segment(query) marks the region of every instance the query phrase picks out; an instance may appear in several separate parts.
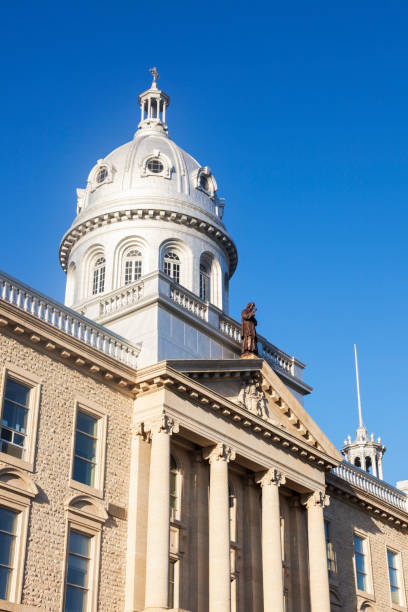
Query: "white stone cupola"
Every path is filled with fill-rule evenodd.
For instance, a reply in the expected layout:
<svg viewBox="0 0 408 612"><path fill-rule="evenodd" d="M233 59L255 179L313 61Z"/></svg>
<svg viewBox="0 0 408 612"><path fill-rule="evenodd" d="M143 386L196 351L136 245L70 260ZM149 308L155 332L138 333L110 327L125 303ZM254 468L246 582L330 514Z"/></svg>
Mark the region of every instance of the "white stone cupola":
<svg viewBox="0 0 408 612"><path fill-rule="evenodd" d="M229 324L225 323L228 307L229 282L237 264L237 249L224 224L223 217L225 202L218 194L218 184L209 163L200 163L174 142L168 135L166 119L170 98L157 87L158 73L154 67L152 87L139 95L141 118L133 138L104 157L100 156L90 171L85 187L77 190L76 218L62 240L60 248L60 262L67 275L66 304L131 341L142 345L138 365L143 366L168 358L185 358L234 357L239 354L239 340Z"/></svg>
<svg viewBox="0 0 408 612"><path fill-rule="evenodd" d="M160 77L155 66L150 71L153 77L152 87L139 95L139 103L141 111L141 120L137 129L150 129L167 133L168 129L166 123L166 110L168 109L170 102L169 96L157 88L157 81Z"/></svg>
<svg viewBox="0 0 408 612"><path fill-rule="evenodd" d="M382 461L386 448L382 443L380 436L375 441L373 432L370 437L368 431L363 422L360 393L357 353L356 345L354 345L355 355L357 393L358 403L359 425L356 431L356 437L354 441L348 436L341 451L347 461L357 467L370 473L379 479L383 479L383 474Z"/></svg>

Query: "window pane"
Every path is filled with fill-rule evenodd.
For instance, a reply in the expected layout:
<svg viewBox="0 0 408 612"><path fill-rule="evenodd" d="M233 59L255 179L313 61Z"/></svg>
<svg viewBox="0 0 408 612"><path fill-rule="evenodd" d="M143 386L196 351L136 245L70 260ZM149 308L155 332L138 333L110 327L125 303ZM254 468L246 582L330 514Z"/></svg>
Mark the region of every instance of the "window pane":
<svg viewBox="0 0 408 612"><path fill-rule="evenodd" d="M7 600L9 593L11 573L11 570L8 569L0 566L0 599Z"/></svg>
<svg viewBox="0 0 408 612"><path fill-rule="evenodd" d="M400 603L400 600L399 589L395 587L391 587L391 594L392 602L398 604Z"/></svg>
<svg viewBox="0 0 408 612"><path fill-rule="evenodd" d="M87 591L70 586L67 586L66 591L65 612L84 612L86 609Z"/></svg>
<svg viewBox="0 0 408 612"><path fill-rule="evenodd" d="M23 448L19 446L15 446L6 442L0 442L0 448L1 452L3 452L15 457L20 458L22 458L23 454Z"/></svg>
<svg viewBox="0 0 408 612"><path fill-rule="evenodd" d="M77 428L83 432L87 433L90 435L96 436L97 432L97 419L91 416L80 411L78 411L77 416Z"/></svg>
<svg viewBox="0 0 408 612"><path fill-rule="evenodd" d="M8 566L12 566L13 559L14 545L15 536L0 532L0 564Z"/></svg>
<svg viewBox="0 0 408 612"><path fill-rule="evenodd" d="M95 460L96 448L96 440L78 431L77 431L76 435L75 446L75 454L86 459Z"/></svg>
<svg viewBox="0 0 408 612"><path fill-rule="evenodd" d="M16 532L16 525L17 517L18 513L3 507L0 507L0 530L8 533L15 534Z"/></svg>
<svg viewBox="0 0 408 612"><path fill-rule="evenodd" d="M398 577L397 570L393 568L390 567L389 570L390 584L398 588Z"/></svg>
<svg viewBox="0 0 408 612"><path fill-rule="evenodd" d="M365 561L364 556L358 553L356 553L355 558L356 568L358 572L362 572L365 573Z"/></svg>
<svg viewBox="0 0 408 612"><path fill-rule="evenodd" d="M363 552L363 542L362 538L355 536L354 539L354 548L356 552L364 553Z"/></svg>
<svg viewBox="0 0 408 612"><path fill-rule="evenodd" d="M80 586L82 587L86 587L88 583L88 564L89 562L87 558L81 557L74 555L70 554L68 562L67 583Z"/></svg>
<svg viewBox="0 0 408 612"><path fill-rule="evenodd" d="M5 394L5 398L26 406L28 405L28 400L29 396L30 388L20 383L8 378L7 380Z"/></svg>
<svg viewBox="0 0 408 612"><path fill-rule="evenodd" d="M359 590L362 591L366 591L366 582L365 575L363 574L358 573L357 576L357 585Z"/></svg>
<svg viewBox="0 0 408 612"><path fill-rule="evenodd" d="M94 486L94 477L95 465L79 458L75 456L74 462L73 479L79 482L81 482L90 486Z"/></svg>
<svg viewBox="0 0 408 612"><path fill-rule="evenodd" d="M21 407L6 400L5 399L2 417L2 424L15 430L26 434L27 409Z"/></svg>
<svg viewBox="0 0 408 612"><path fill-rule="evenodd" d="M90 537L75 531L71 531L69 539L69 552L86 557L89 557Z"/></svg>

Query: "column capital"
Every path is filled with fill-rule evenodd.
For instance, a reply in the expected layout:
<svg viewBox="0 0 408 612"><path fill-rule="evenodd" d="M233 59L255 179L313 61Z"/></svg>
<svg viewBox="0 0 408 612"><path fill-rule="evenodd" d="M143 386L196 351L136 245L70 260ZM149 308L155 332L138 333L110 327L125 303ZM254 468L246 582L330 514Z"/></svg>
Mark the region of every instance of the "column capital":
<svg viewBox="0 0 408 612"><path fill-rule="evenodd" d="M302 505L306 506L308 510L313 507L319 507L323 508L329 506L330 502L330 497L323 491L315 491L314 493L302 495L301 500Z"/></svg>
<svg viewBox="0 0 408 612"><path fill-rule="evenodd" d="M255 480L261 487L273 485L278 486L286 484L286 479L285 475L276 468L271 468L266 471L255 474Z"/></svg>
<svg viewBox="0 0 408 612"><path fill-rule="evenodd" d="M134 431L135 435L140 435L144 437L149 436L150 438L153 434L163 433L170 435L179 432L179 423L172 417L164 413L156 417L135 424Z"/></svg>
<svg viewBox="0 0 408 612"><path fill-rule="evenodd" d="M202 452L203 458L208 460L211 463L217 461L225 461L228 463L231 461L235 460L236 454L234 450L230 447L224 443L217 443L216 445L204 448Z"/></svg>

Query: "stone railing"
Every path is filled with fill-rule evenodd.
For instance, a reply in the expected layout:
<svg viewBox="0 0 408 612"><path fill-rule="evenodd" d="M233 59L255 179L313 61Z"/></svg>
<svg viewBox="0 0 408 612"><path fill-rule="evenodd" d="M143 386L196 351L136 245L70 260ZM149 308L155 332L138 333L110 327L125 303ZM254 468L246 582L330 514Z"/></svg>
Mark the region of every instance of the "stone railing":
<svg viewBox="0 0 408 612"><path fill-rule="evenodd" d="M91 347L131 367L136 367L139 348L94 322L33 289L0 271L0 301L10 304Z"/></svg>
<svg viewBox="0 0 408 612"><path fill-rule="evenodd" d="M389 484L356 467L345 461L331 471L333 474L345 481L401 510L408 512L408 496L403 492Z"/></svg>
<svg viewBox="0 0 408 612"><path fill-rule="evenodd" d="M295 376L294 367L294 358L288 355L267 341L264 337L258 336L258 344L259 356L265 359L272 367L292 376ZM220 331L230 338L238 343L241 343L241 327L237 322L229 317L224 316L220 316L219 321L219 327Z"/></svg>
<svg viewBox="0 0 408 612"><path fill-rule="evenodd" d="M194 315L203 320L208 321L208 305L192 293L185 289L173 283L170 286L170 299Z"/></svg>
<svg viewBox="0 0 408 612"><path fill-rule="evenodd" d="M136 282L121 288L110 294L105 298L100 300L99 306L100 310L100 318L125 309L133 305L142 299L144 295L144 282Z"/></svg>
<svg viewBox="0 0 408 612"><path fill-rule="evenodd" d="M219 320L219 328L225 335L239 343L241 342L241 329L240 325L236 323L233 319L225 317L226 316L221 316Z"/></svg>
<svg viewBox="0 0 408 612"><path fill-rule="evenodd" d="M263 357L267 361L275 368L291 376L295 376L294 365L294 358L279 349L262 337L258 337L258 348L260 357Z"/></svg>

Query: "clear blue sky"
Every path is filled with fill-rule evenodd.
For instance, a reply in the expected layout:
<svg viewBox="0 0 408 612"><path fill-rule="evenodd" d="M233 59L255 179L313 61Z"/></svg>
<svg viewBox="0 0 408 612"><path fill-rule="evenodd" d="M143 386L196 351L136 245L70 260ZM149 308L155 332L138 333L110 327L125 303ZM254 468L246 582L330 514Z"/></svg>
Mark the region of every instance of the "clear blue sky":
<svg viewBox="0 0 408 612"><path fill-rule="evenodd" d="M136 96L150 84L149 66L159 66L161 87L172 97L168 120L171 136L202 163L212 167L227 205L224 219L239 248L239 264L231 288L231 313L235 317L250 298L258 304L259 331L277 345L308 363L304 378L316 389L306 401L308 411L337 446L358 425L352 343L358 344L364 418L369 430L381 435L388 448L385 458L385 477L391 482L408 478L407 443L407 258L408 154L407 5L403 2L284 3L268 2L74 2L64 3L21 1L1 4L0 61L3 89L0 99L1 123L1 269L63 301L65 276L58 264L58 242L75 215L75 188L83 187L93 163L133 136L139 117Z"/></svg>

